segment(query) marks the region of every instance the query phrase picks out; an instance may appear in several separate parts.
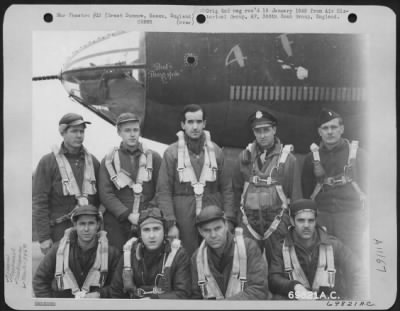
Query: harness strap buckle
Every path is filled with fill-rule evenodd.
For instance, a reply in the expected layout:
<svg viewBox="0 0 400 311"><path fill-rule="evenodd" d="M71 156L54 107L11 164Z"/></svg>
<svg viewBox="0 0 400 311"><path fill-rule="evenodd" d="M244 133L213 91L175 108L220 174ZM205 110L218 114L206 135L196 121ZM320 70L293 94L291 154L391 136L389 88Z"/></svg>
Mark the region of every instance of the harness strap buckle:
<svg viewBox="0 0 400 311"><path fill-rule="evenodd" d="M260 179L259 176L256 175L252 177L251 182L255 184L258 184Z"/></svg>
<svg viewBox="0 0 400 311"><path fill-rule="evenodd" d="M201 281L200 279L198 282L198 286L199 286L203 297L206 297L206 293L205 289L206 285L206 281L204 280Z"/></svg>
<svg viewBox="0 0 400 311"><path fill-rule="evenodd" d="M106 280L107 274L108 273L103 271L101 272L100 273L100 277L99 284L101 288L104 286Z"/></svg>
<svg viewBox="0 0 400 311"><path fill-rule="evenodd" d="M110 179L114 184L117 188L118 189L120 189L120 186L118 182L118 177L115 173L114 175L110 177Z"/></svg>
<svg viewBox="0 0 400 311"><path fill-rule="evenodd" d="M147 291L145 291L145 290L141 288L137 288L136 291L136 295L138 298L142 298L146 296L144 295L158 294L163 293L161 289L161 291L157 288L155 287L151 289L153 290Z"/></svg>
<svg viewBox="0 0 400 311"><path fill-rule="evenodd" d="M184 182L184 167L178 167L177 170L179 178L180 183L181 182Z"/></svg>
<svg viewBox="0 0 400 311"><path fill-rule="evenodd" d="M332 186L330 185L333 185L333 177L327 177L324 182L324 184Z"/></svg>
<svg viewBox="0 0 400 311"><path fill-rule="evenodd" d="M89 204L88 198L85 196L80 196L76 197L79 207L80 206L85 206Z"/></svg>
<svg viewBox="0 0 400 311"><path fill-rule="evenodd" d="M57 287L60 290L62 290L64 286L63 285L63 279L61 274L59 274L55 276Z"/></svg>
<svg viewBox="0 0 400 311"><path fill-rule="evenodd" d="M201 196L205 193L204 192L205 185L201 183L194 183L193 185L192 183L193 190L196 196Z"/></svg>
<svg viewBox="0 0 400 311"><path fill-rule="evenodd" d="M63 179L62 182L65 189L68 194L72 194L71 186L70 181L69 179Z"/></svg>
<svg viewBox="0 0 400 311"><path fill-rule="evenodd" d="M140 298L143 298L145 294L145 291L141 288L137 288L136 291L136 296Z"/></svg>
<svg viewBox="0 0 400 311"><path fill-rule="evenodd" d="M335 279L336 269L329 269L328 272L328 283L331 288L333 288L335 284Z"/></svg>
<svg viewBox="0 0 400 311"><path fill-rule="evenodd" d="M324 184L330 186L344 185L352 181L353 180L349 177L347 177L344 175L337 177L328 177L324 180Z"/></svg>
<svg viewBox="0 0 400 311"><path fill-rule="evenodd" d="M262 183L264 183L270 186L277 183L277 180L274 179L270 176L267 177L267 179L260 178L259 176L255 175L256 176L252 176L251 180L250 178L250 183L252 183L256 185Z"/></svg>
<svg viewBox="0 0 400 311"><path fill-rule="evenodd" d="M153 294L158 294L156 295L160 294L163 294L164 292L162 288L155 286L153 289Z"/></svg>
<svg viewBox="0 0 400 311"><path fill-rule="evenodd" d="M245 283L247 283L247 278L243 277L241 277L239 278L240 282L240 290L243 292L244 291Z"/></svg>
<svg viewBox="0 0 400 311"><path fill-rule="evenodd" d="M132 185L132 191L136 194L134 195L138 195L142 194L143 190L143 188L142 184L138 183Z"/></svg>
<svg viewBox="0 0 400 311"><path fill-rule="evenodd" d="M289 278L289 280L293 280L293 269L291 268L285 268L285 273L287 273Z"/></svg>
<svg viewBox="0 0 400 311"><path fill-rule="evenodd" d="M267 179L263 179L256 175L252 177L252 183L254 183L256 185L260 183L264 182L268 184L270 184L271 179L270 178L269 176Z"/></svg>

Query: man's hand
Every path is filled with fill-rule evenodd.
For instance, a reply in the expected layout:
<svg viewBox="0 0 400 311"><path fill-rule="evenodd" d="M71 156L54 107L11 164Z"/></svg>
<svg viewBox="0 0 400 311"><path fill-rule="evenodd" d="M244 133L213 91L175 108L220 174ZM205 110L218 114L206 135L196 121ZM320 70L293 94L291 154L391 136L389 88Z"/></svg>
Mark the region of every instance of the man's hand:
<svg viewBox="0 0 400 311"><path fill-rule="evenodd" d="M93 292L89 293L87 293L81 298L100 298L100 293L98 292Z"/></svg>
<svg viewBox="0 0 400 311"><path fill-rule="evenodd" d="M128 220L129 220L131 224L136 225L138 224L139 217L139 213L134 214L132 213L128 215Z"/></svg>
<svg viewBox="0 0 400 311"><path fill-rule="evenodd" d="M301 284L296 284L294 287L295 292L307 291L307 289Z"/></svg>
<svg viewBox="0 0 400 311"><path fill-rule="evenodd" d="M313 293L305 288L302 284L296 284L294 287L295 294L295 298L299 300L308 300L313 299Z"/></svg>
<svg viewBox="0 0 400 311"><path fill-rule="evenodd" d="M176 225L173 225L168 231L168 238L172 239L174 238L179 239L179 230Z"/></svg>
<svg viewBox="0 0 400 311"><path fill-rule="evenodd" d="M46 240L40 243L40 247L42 254L46 255L47 253L50 249L53 244L53 241L51 239L47 239L49 240Z"/></svg>

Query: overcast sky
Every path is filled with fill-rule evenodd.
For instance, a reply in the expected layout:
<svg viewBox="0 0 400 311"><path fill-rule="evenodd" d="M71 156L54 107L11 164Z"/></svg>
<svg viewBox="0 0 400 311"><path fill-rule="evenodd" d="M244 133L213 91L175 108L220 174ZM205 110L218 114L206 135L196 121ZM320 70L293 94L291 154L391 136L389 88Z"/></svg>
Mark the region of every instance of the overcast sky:
<svg viewBox="0 0 400 311"><path fill-rule="evenodd" d="M82 115L84 119L93 123L87 127L84 144L92 154L94 154L100 161L113 146L120 144L120 137L117 135L116 128L96 115L86 108L70 99L66 91L59 80L32 81L32 148L33 152L32 159L32 168L35 169L40 158L45 154L51 152L51 146L55 144L61 144L62 138L58 131L58 122L63 115L70 112L74 112ZM90 41L109 33L96 31L91 32L87 31L77 32L79 31L41 31L33 33L33 53L32 76L56 75L60 73L63 65L68 57L75 51ZM145 140L147 146L157 151L162 155L167 145Z"/></svg>

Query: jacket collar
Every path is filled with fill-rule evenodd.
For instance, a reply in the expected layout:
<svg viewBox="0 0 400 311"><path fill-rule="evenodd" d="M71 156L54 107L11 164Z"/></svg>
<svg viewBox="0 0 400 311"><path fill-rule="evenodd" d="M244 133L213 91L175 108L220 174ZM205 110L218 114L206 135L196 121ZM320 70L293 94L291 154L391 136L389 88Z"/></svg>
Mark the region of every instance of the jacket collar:
<svg viewBox="0 0 400 311"><path fill-rule="evenodd" d="M159 249L152 251L155 254L160 254L167 253L167 254L171 252L171 246L169 240L164 239L164 240ZM144 245L142 242L138 242L137 244L136 251L136 257L138 261L142 260L144 257L144 251L145 253Z"/></svg>
<svg viewBox="0 0 400 311"><path fill-rule="evenodd" d="M266 158L269 157L276 156L274 155L279 155L281 151L282 145L279 138L277 137L275 137L273 146L271 148L267 149ZM258 141L254 140L253 143L255 147L253 150L255 151L254 154L254 158L256 158L262 154L264 152L257 142Z"/></svg>
<svg viewBox="0 0 400 311"><path fill-rule="evenodd" d="M63 141L61 144L61 146L59 150L60 154L69 155L78 155L82 158L86 157L85 156L85 152L83 146L82 146L77 154L70 153L66 147L65 146Z"/></svg>
<svg viewBox="0 0 400 311"><path fill-rule="evenodd" d="M200 154L203 150L205 143L205 136L204 132L203 132L199 139L196 140L191 138L185 133L184 132L184 137L188 150L196 154Z"/></svg>
<svg viewBox="0 0 400 311"><path fill-rule="evenodd" d="M120 148L122 151L133 155L137 153L143 153L143 147L141 143L139 141L135 146L131 148L126 146L123 142L121 142L120 147Z"/></svg>
<svg viewBox="0 0 400 311"><path fill-rule="evenodd" d="M323 152L338 152L348 147L349 142L347 139L343 138L341 138L339 142L335 147L330 150L328 149L323 141L320 142L320 147Z"/></svg>

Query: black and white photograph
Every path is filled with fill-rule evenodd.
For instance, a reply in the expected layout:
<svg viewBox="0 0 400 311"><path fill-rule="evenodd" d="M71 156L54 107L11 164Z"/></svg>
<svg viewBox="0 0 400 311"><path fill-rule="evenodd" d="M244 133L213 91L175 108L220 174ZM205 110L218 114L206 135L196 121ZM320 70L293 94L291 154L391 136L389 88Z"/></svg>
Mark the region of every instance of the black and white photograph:
<svg viewBox="0 0 400 311"><path fill-rule="evenodd" d="M111 6L107 8L39 6L30 18L37 18L21 31L25 52L15 52L16 42L10 41L5 53L5 208L5 301L14 308L119 309L245 309L388 308L396 297L396 206L395 57L392 28L381 28L382 37L366 20L373 12L358 7L256 6L193 7ZM376 18L393 26L394 17L384 7ZM6 40L15 26L6 20ZM164 19L169 21L169 28L153 25ZM80 21L68 27L68 20Z"/></svg>

